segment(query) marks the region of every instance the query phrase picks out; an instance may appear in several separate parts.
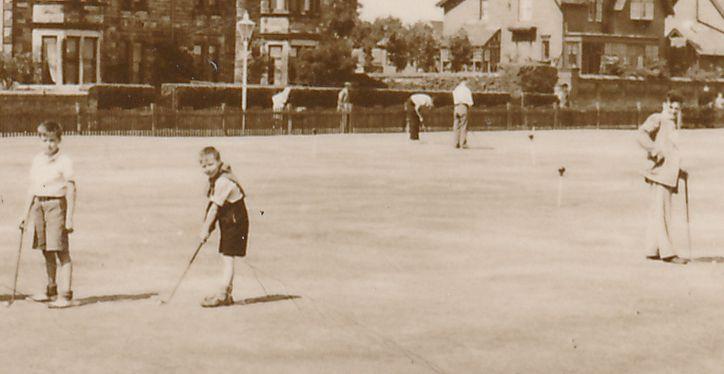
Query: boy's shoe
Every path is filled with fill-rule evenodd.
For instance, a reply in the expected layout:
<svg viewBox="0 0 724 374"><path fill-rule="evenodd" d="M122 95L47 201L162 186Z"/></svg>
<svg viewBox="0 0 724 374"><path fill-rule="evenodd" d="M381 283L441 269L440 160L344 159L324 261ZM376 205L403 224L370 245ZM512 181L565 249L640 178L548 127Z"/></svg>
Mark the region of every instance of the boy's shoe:
<svg viewBox="0 0 724 374"><path fill-rule="evenodd" d="M48 304L48 307L52 309L59 309L66 308L70 307L74 305L72 301L73 297L73 291L66 291L52 302Z"/></svg>
<svg viewBox="0 0 724 374"><path fill-rule="evenodd" d="M73 306L71 300L64 297L58 297L56 300L48 304L48 307L52 309L58 309L67 308Z"/></svg>
<svg viewBox="0 0 724 374"><path fill-rule="evenodd" d="M38 293L30 296L30 299L36 302L48 302L56 300L58 294L57 289L57 285L47 285L45 293Z"/></svg>
<svg viewBox="0 0 724 374"><path fill-rule="evenodd" d="M218 294L211 296L205 298L201 305L202 307L209 308L216 307L233 305L234 303L233 297L227 293Z"/></svg>

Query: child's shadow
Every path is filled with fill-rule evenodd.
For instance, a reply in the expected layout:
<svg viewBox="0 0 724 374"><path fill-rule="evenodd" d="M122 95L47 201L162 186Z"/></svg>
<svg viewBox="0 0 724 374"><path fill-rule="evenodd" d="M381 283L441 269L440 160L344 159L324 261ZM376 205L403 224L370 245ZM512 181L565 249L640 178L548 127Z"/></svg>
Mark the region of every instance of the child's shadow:
<svg viewBox="0 0 724 374"><path fill-rule="evenodd" d="M112 302L129 301L133 301L149 299L158 295L157 293L142 293L140 294L124 294L112 295L92 296L78 299L73 302L74 306L82 306L91 304Z"/></svg>
<svg viewBox="0 0 724 374"><path fill-rule="evenodd" d="M282 301L287 300L292 300L301 298L301 296L295 295L268 295L260 297L249 298L242 300L236 301L233 305L247 305L259 303L265 303Z"/></svg>

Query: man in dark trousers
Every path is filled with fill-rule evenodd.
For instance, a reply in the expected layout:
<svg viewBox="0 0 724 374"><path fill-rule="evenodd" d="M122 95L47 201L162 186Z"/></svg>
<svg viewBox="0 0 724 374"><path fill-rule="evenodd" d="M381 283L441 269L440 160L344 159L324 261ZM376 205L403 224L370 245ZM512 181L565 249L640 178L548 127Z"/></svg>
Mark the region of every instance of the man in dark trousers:
<svg viewBox="0 0 724 374"><path fill-rule="evenodd" d="M409 127L410 140L419 140L419 133L421 125L424 123L424 117L423 113L427 111L433 107L433 100L429 95L423 94L412 94L405 103L406 119L408 129Z"/></svg>

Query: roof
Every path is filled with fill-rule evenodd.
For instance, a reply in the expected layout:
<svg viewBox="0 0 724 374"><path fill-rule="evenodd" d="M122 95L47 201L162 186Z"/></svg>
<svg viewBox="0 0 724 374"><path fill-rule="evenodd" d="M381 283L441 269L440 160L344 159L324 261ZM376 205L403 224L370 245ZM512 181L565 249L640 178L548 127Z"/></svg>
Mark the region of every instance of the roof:
<svg viewBox="0 0 724 374"><path fill-rule="evenodd" d="M451 2L458 1L460 0L441 0L436 3L437 8L438 7L444 7L447 3Z"/></svg>
<svg viewBox="0 0 724 374"><path fill-rule="evenodd" d="M695 23L688 25L683 24L678 25L672 29L668 36L671 37L673 33L677 32L687 40L695 49L699 55L716 56L724 56L724 34L716 30L701 24Z"/></svg>
<svg viewBox="0 0 724 374"><path fill-rule="evenodd" d="M461 28L467 32L468 38L473 46L482 46L486 44L501 28L491 29L485 28L485 25L475 24L466 24Z"/></svg>
<svg viewBox="0 0 724 374"><path fill-rule="evenodd" d="M665 13L667 15L673 15L674 13L674 8L673 8L675 1L673 0L661 0L664 7ZM622 11L624 8L627 1L628 0L616 0L616 2L614 6L614 10L618 11Z"/></svg>

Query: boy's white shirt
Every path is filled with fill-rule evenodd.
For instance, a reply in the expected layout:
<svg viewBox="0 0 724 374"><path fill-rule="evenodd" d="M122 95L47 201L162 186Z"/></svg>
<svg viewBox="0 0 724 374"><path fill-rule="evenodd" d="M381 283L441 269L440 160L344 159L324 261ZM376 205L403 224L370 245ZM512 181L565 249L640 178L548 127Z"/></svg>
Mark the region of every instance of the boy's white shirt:
<svg viewBox="0 0 724 374"><path fill-rule="evenodd" d="M60 197L66 196L68 182L75 181L73 161L59 150L55 155L49 156L43 152L39 153L33 160L30 172L31 183L29 193L35 196Z"/></svg>
<svg viewBox="0 0 724 374"><path fill-rule="evenodd" d="M208 198L210 201L219 206L223 206L225 202L234 203L240 200L244 197L239 188L236 184L228 178L222 176L215 180L214 194Z"/></svg>

